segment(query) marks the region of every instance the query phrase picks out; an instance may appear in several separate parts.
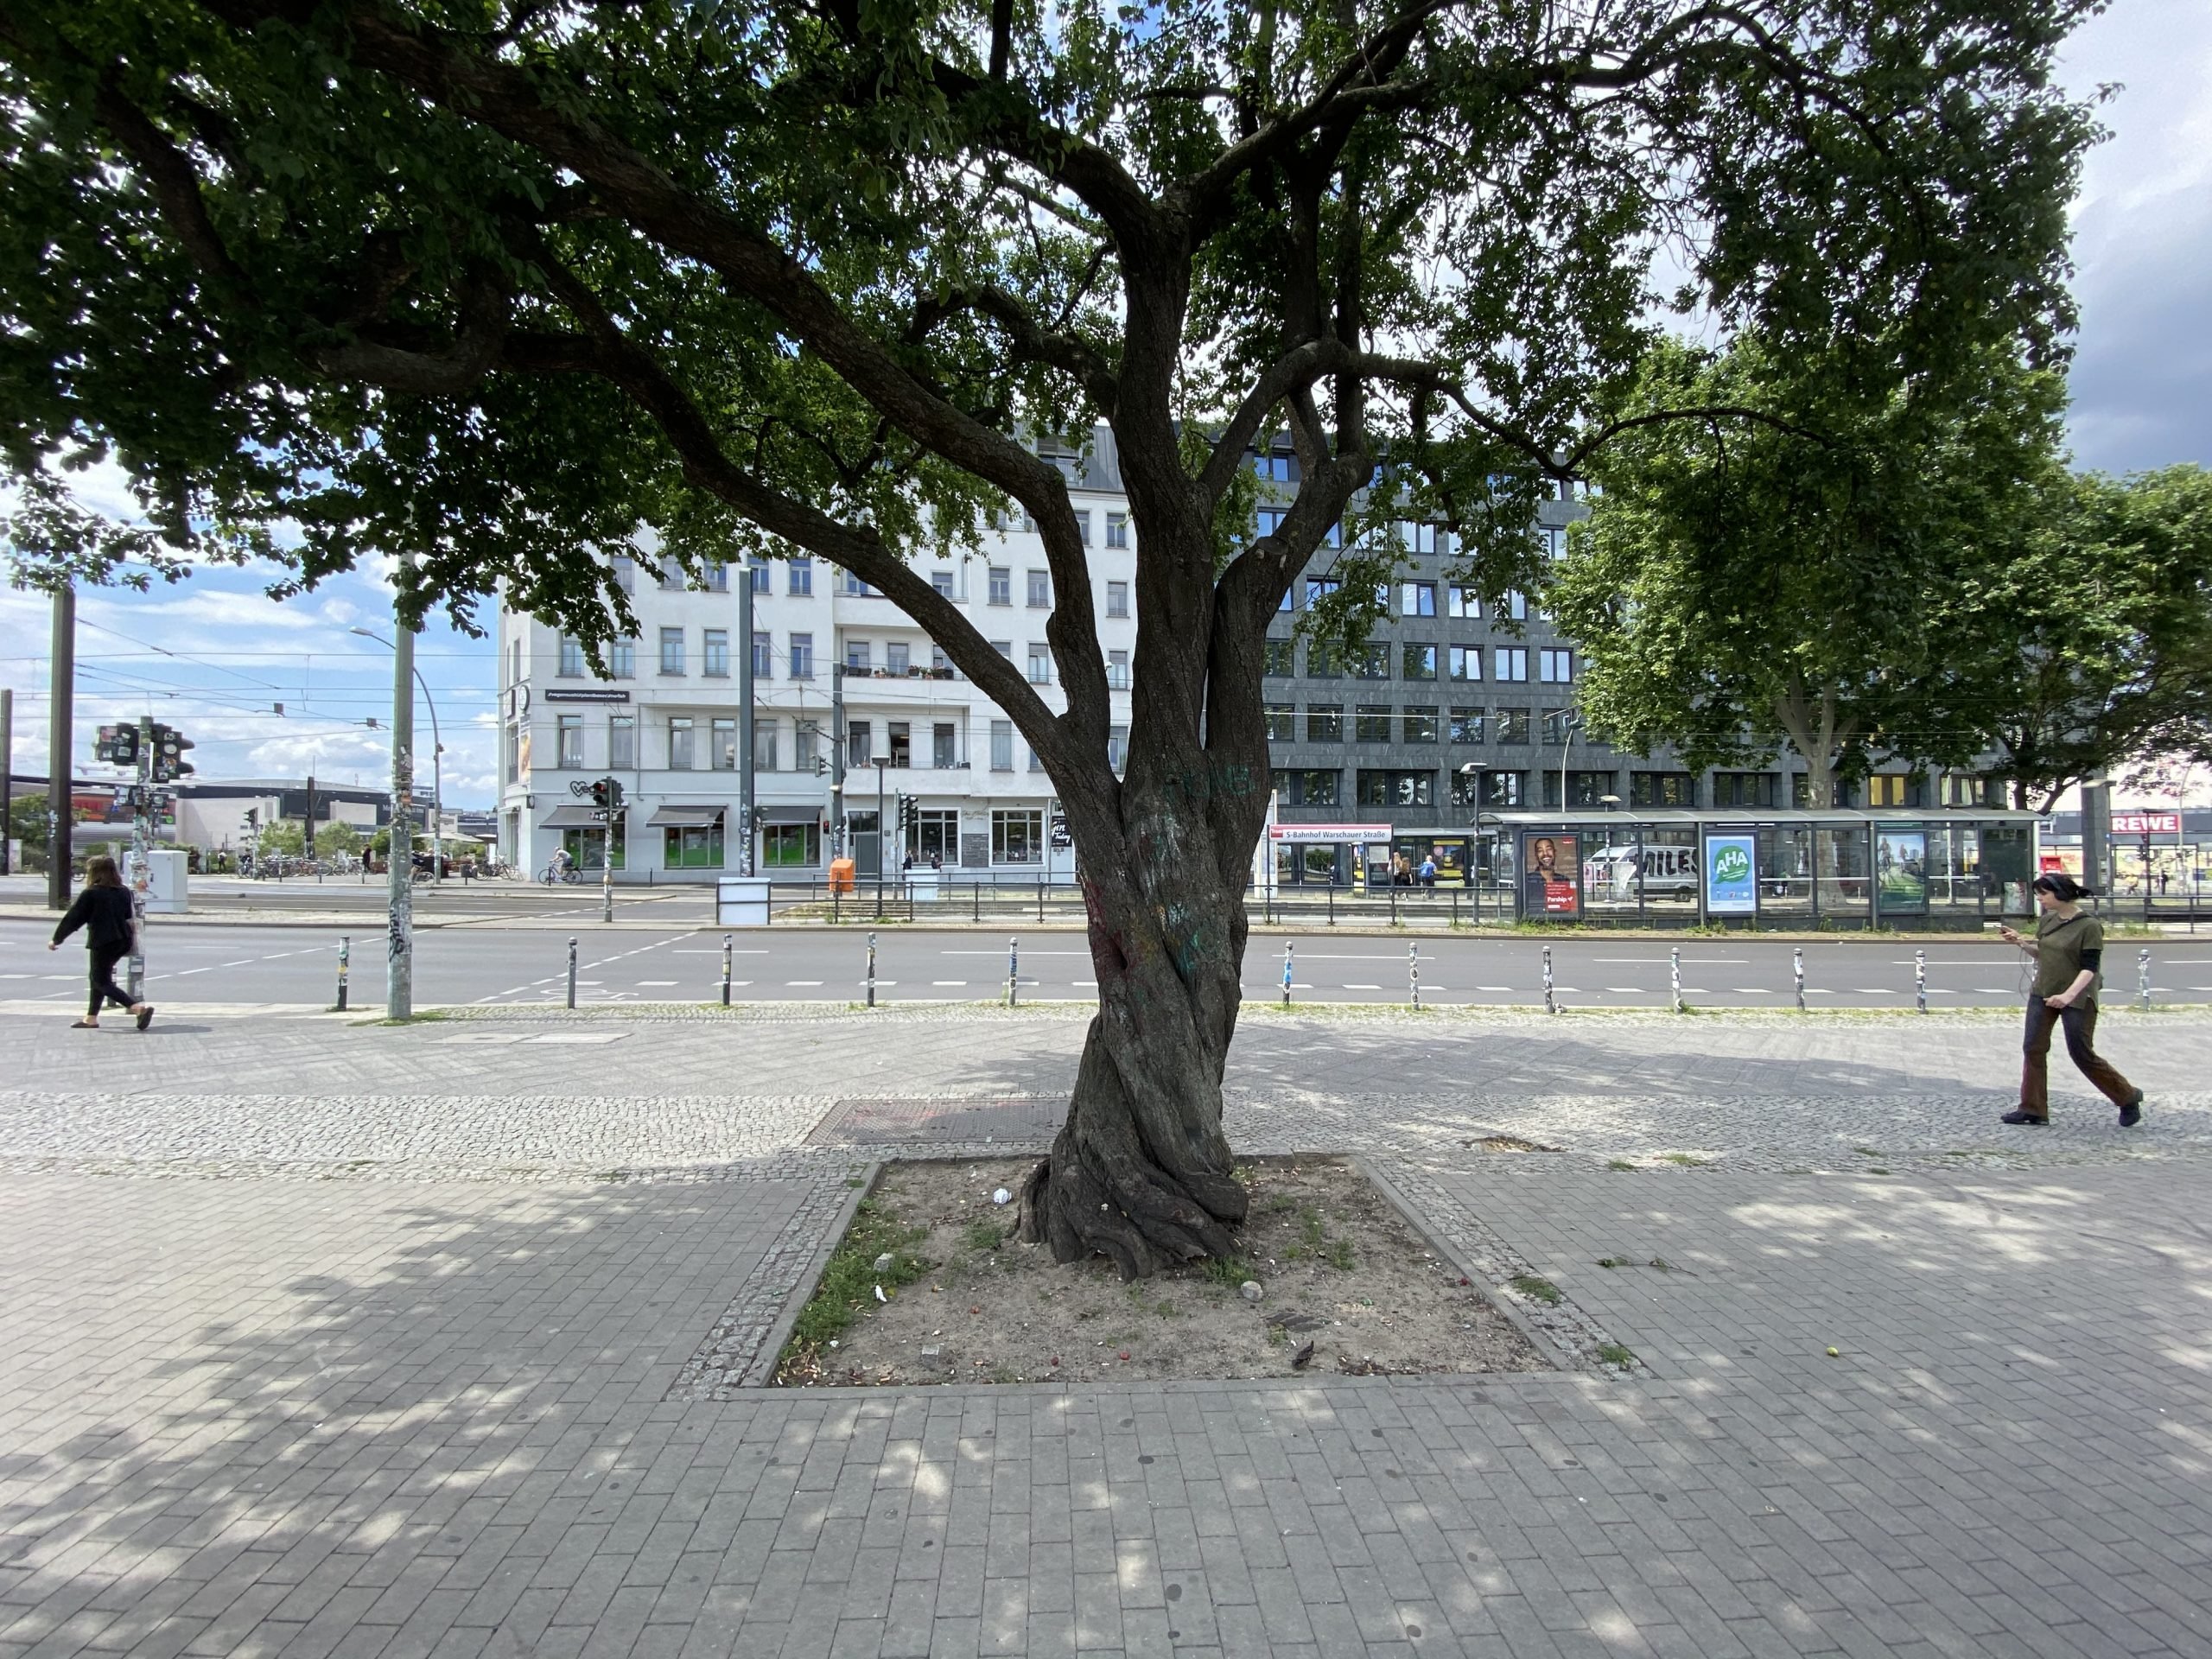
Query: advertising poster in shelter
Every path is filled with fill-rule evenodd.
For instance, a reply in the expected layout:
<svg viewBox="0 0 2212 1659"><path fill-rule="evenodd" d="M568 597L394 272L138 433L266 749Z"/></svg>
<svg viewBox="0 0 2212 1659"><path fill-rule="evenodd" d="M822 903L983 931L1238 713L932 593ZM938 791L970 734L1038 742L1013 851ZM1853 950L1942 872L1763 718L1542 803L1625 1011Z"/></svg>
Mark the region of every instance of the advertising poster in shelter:
<svg viewBox="0 0 2212 1659"><path fill-rule="evenodd" d="M1757 912L1756 838L1751 834L1708 835L1706 839L1707 912L1713 915L1751 915Z"/></svg>
<svg viewBox="0 0 2212 1659"><path fill-rule="evenodd" d="M1923 912L1927 908L1928 880L1925 832L1916 830L1877 830L1876 836L1876 872L1879 910L1885 913Z"/></svg>
<svg viewBox="0 0 2212 1659"><path fill-rule="evenodd" d="M1522 833L1522 919L1580 920L1580 892L1578 878L1580 868L1577 837L1570 834L1526 832Z"/></svg>

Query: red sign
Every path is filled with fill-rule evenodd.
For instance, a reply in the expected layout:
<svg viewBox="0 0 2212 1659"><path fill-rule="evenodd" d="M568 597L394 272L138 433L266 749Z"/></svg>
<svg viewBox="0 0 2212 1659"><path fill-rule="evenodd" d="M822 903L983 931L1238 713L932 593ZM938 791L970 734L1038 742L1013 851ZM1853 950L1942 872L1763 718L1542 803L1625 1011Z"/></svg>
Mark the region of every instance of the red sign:
<svg viewBox="0 0 2212 1659"><path fill-rule="evenodd" d="M2179 835L2181 827L2179 812L2114 812L2110 818L2110 834L2115 836L2139 836L2159 834Z"/></svg>

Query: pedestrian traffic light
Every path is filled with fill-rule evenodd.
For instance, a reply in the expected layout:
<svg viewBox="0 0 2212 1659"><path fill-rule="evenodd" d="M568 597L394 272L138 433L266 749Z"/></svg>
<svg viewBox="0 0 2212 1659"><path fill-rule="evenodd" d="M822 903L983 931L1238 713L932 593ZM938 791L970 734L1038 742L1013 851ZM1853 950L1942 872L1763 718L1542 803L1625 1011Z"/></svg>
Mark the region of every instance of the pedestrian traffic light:
<svg viewBox="0 0 2212 1659"><path fill-rule="evenodd" d="M94 752L96 759L114 764L126 766L135 764L137 758L138 728L135 723L99 727Z"/></svg>
<svg viewBox="0 0 2212 1659"><path fill-rule="evenodd" d="M152 728L153 742L152 776L155 782L169 782L194 774L195 768L182 759L182 754L196 746L175 728L156 722Z"/></svg>
<svg viewBox="0 0 2212 1659"><path fill-rule="evenodd" d="M608 791L609 780L603 778L591 782L589 785L589 796L594 808L603 811L609 807Z"/></svg>
<svg viewBox="0 0 2212 1659"><path fill-rule="evenodd" d="M917 798L902 794L898 797L898 824L901 835L911 835L918 824L918 802Z"/></svg>

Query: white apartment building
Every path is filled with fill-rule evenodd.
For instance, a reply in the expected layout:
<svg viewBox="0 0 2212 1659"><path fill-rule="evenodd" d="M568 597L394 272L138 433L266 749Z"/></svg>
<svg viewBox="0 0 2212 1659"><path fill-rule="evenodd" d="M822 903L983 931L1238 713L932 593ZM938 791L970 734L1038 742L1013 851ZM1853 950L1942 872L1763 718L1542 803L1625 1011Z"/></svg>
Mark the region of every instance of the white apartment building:
<svg viewBox="0 0 2212 1659"><path fill-rule="evenodd" d="M821 876L842 841L865 876L875 873L880 788L894 869L906 857L973 879L1070 878L1073 852L1051 845L1055 803L1050 780L1009 718L957 671L924 631L888 600L841 569L803 558L710 569L702 586L644 556L616 561L639 632L609 652L611 679L598 678L581 645L531 616L501 607L497 620L502 724L499 855L537 873L564 846L588 873L600 868L602 832L570 784L612 775L623 784L626 809L612 850L620 880L701 879L742 869L739 651L750 649L753 671L753 869L769 876ZM1058 710L1066 706L1045 628L1056 599L1039 537L1017 522L987 536L982 551L944 560L920 554L916 566ZM1109 434L1094 454L1058 456L1091 549L1092 600L1109 671L1116 741L1126 734L1134 623L1134 535L1113 461ZM753 588L752 639L740 639L741 582ZM894 801L904 794L917 803L912 826L901 836ZM845 760L842 804L835 757Z"/></svg>

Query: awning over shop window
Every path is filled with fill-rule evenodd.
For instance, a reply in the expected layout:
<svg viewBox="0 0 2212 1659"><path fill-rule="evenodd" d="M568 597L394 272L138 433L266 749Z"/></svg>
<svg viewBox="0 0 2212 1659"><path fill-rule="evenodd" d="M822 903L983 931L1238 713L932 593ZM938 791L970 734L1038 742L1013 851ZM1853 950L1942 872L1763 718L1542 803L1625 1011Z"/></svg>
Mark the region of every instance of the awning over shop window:
<svg viewBox="0 0 2212 1659"><path fill-rule="evenodd" d="M558 806L543 821L545 827L568 828L572 827L598 827L600 821L594 817L594 809L589 806L572 804Z"/></svg>
<svg viewBox="0 0 2212 1659"><path fill-rule="evenodd" d="M823 810L819 805L786 804L759 804L755 809L755 820L761 824L818 824Z"/></svg>
<svg viewBox="0 0 2212 1659"><path fill-rule="evenodd" d="M657 808L649 821L649 827L709 828L722 817L726 809L714 805L671 805Z"/></svg>

